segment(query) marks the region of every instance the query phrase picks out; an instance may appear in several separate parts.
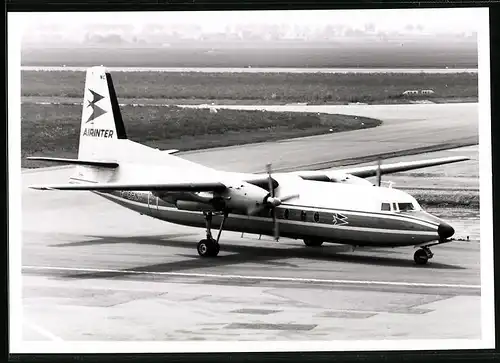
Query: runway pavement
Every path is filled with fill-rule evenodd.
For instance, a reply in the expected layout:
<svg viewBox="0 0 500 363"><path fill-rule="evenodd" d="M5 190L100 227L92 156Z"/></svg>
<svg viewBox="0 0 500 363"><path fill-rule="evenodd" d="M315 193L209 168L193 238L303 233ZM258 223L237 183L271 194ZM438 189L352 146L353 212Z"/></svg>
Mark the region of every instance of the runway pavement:
<svg viewBox="0 0 500 363"><path fill-rule="evenodd" d="M434 248L435 257L427 267L413 265L413 248L352 251L345 246L329 245L319 248L306 248L302 242L283 239L277 243L268 238L223 232L221 252L218 259L199 259L195 245L203 236L203 230L178 226L152 219L121 208L93 194L82 192L41 192L26 188L31 184L65 182L71 168L53 168L49 170L24 171L22 175L22 212L23 336L26 340L84 341L95 340L158 340L337 340L481 338L479 235L477 216L450 215L451 222L461 234L470 236L470 242L456 242ZM281 167L286 167L382 152L477 136L477 106L452 105L445 108L393 109L387 113L381 128L288 141L189 153L182 156L213 166L248 171L261 170L269 156L277 153L274 162Z"/></svg>
<svg viewBox="0 0 500 363"><path fill-rule="evenodd" d="M61 192L38 193L24 189L23 212L23 296L25 339L100 340L250 340L413 339L474 338L480 337L479 242L476 234L470 242L459 242L433 249L436 255L429 266L417 267L412 260L413 248L351 251L346 247L333 245L315 249L306 248L300 241L284 240L278 243L255 236L224 233L219 258L212 260L199 260L196 250L196 242L203 238L203 231L164 223L124 210L97 196L77 192L68 196ZM40 333L33 325L49 331L51 335ZM35 180L37 173L25 174Z"/></svg>

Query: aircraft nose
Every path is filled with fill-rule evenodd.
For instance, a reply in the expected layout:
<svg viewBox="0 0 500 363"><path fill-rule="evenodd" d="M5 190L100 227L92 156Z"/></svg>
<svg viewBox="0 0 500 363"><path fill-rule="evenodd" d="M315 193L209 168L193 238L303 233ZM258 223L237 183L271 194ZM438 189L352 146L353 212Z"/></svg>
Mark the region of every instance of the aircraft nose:
<svg viewBox="0 0 500 363"><path fill-rule="evenodd" d="M448 224L442 221L438 227L438 234L441 240L442 238L443 240L452 237L455 232L455 230Z"/></svg>

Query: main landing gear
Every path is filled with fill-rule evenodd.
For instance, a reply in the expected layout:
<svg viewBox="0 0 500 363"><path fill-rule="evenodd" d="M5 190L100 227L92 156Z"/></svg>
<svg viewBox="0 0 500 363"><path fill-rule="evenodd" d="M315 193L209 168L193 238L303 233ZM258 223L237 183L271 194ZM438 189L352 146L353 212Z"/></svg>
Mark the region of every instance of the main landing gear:
<svg viewBox="0 0 500 363"><path fill-rule="evenodd" d="M198 252L201 257L216 257L220 250L219 240L226 220L228 216L228 212L224 212L223 219L221 223L219 231L216 240L212 236L211 230L212 224L212 212L205 212L204 214L206 222L206 238L198 242L197 249Z"/></svg>
<svg viewBox="0 0 500 363"><path fill-rule="evenodd" d="M432 258L433 257L433 253L431 251L429 247L422 247L416 251L414 255L414 259L415 263L419 265L423 265L427 264L428 260Z"/></svg>
<svg viewBox="0 0 500 363"><path fill-rule="evenodd" d="M323 241L315 239L304 239L304 244L309 247L318 247L322 245L323 243Z"/></svg>

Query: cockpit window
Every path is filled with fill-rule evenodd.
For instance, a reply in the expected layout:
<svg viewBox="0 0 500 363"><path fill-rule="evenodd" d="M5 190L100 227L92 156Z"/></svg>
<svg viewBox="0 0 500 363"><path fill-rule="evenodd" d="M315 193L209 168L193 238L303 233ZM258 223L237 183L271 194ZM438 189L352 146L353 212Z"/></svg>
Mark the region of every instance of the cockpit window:
<svg viewBox="0 0 500 363"><path fill-rule="evenodd" d="M381 208L382 211L389 211L391 210L390 205L389 203L382 203Z"/></svg>
<svg viewBox="0 0 500 363"><path fill-rule="evenodd" d="M403 212L408 211L415 210L415 205L414 207L413 203L399 203L398 202L399 210Z"/></svg>

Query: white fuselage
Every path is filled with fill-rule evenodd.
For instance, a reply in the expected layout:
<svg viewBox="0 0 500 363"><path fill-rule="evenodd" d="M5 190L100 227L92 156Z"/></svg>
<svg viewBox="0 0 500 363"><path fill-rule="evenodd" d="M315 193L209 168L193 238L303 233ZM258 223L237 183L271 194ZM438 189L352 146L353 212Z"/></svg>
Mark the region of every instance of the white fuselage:
<svg viewBox="0 0 500 363"><path fill-rule="evenodd" d="M388 246L398 246L415 245L439 239L438 226L442 221L420 209L404 212L395 210L381 211L381 202L402 203L414 200L411 196L397 190L385 188L358 186L300 180L296 182L295 187L300 187L300 196L290 202L284 203L276 208L276 216L279 222L280 236L297 239L315 239L324 241L357 245ZM168 202L149 192L136 192L124 191L98 194L112 201L137 212L165 221L182 225L204 228L206 223L203 212L192 210L181 210L174 203ZM273 235L273 222L270 213L265 211L257 215L248 215L236 213L230 213L224 227L224 230L267 235ZM222 216L214 215L213 224L215 229L221 222ZM283 194L282 190L280 186L277 190L277 195Z"/></svg>
<svg viewBox="0 0 500 363"><path fill-rule="evenodd" d="M297 239L305 239L312 238L324 241L357 245L388 246L398 246L415 245L439 239L438 227L442 221L422 210L414 198L408 194L395 189L368 185L359 185L313 181L305 180L296 175L278 173L273 175L280 185L275 191L277 197L297 194L298 196L276 207L276 216L279 223L280 236ZM172 182L183 180L202 181L215 180L230 184L244 180L249 174L218 171L144 146L127 140L119 140L110 151L110 158L120 158L120 167L115 170L84 167L78 167L72 179L75 182L111 182L143 180L145 174L151 182L167 179ZM118 204L142 214L165 221L182 225L204 228L206 224L203 212L195 210L184 210L177 207L176 203L191 193L168 193L167 199L152 192L112 191L96 193ZM224 230L267 235L273 235L273 220L268 208L266 211L253 215L236 212L230 213L224 226ZM414 210L405 212L398 209L398 203L413 204ZM212 221L215 229L222 220L222 216L215 214ZM98 142L91 147L93 151L99 150ZM389 210L382 210L382 203L390 206Z"/></svg>

